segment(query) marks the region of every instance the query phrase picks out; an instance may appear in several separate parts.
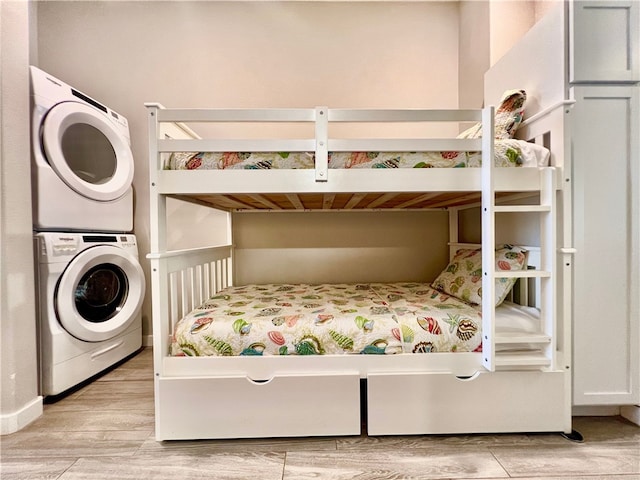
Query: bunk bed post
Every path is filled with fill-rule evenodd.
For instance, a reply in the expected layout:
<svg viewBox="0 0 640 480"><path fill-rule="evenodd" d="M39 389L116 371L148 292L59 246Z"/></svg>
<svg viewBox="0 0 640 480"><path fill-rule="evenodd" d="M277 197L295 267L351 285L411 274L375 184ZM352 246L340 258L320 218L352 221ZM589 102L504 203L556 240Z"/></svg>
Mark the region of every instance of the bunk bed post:
<svg viewBox="0 0 640 480"><path fill-rule="evenodd" d="M559 193L561 200L562 243L560 250L562 269L558 269L562 274L562 284L556 284L557 298L561 299L561 305L559 313L562 324L561 329L562 333L560 349L562 353L562 363L557 366L565 369L565 389L567 393L565 401L565 433L572 433L572 400L573 378L572 371L573 365L572 342L573 337L572 328L573 310L572 303L573 281L573 263L576 250L574 246L573 232L572 177L573 168L572 163L572 148L570 139L572 138L572 116L575 100L570 99L563 102L559 113L561 117L557 122L562 125L562 130L564 134L560 139L552 138L550 141L559 143L546 146L553 151L557 149L562 155L562 187Z"/></svg>
<svg viewBox="0 0 640 480"><path fill-rule="evenodd" d="M448 209L449 225L449 260L451 260L455 254L455 249L453 245L459 243L459 209L452 207Z"/></svg>
<svg viewBox="0 0 640 480"><path fill-rule="evenodd" d="M147 107L149 116L148 122L149 134L149 155L150 209L150 248L151 252L162 252L166 251L166 197L158 193L158 172L162 170L161 157L158 147L158 142L160 131L160 126L158 118L160 109L163 109L162 105L155 103L144 104Z"/></svg>
<svg viewBox="0 0 640 480"><path fill-rule="evenodd" d="M156 399L159 386L159 380L163 374L163 359L169 355L168 345L165 339L170 337L169 316L169 300L167 295L169 278L167 260L158 256L158 254L166 251L166 197L158 192L158 172L162 169L160 152L158 150L158 140L160 131L158 118L159 110L163 108L161 104L145 104L148 110L149 148L150 228L150 247L151 253L146 257L150 259L152 302L152 324L154 368L154 388L156 392ZM156 413L155 427L158 438L160 438L162 429L161 418L158 408L157 399L155 403Z"/></svg>
<svg viewBox="0 0 640 480"><path fill-rule="evenodd" d="M234 254L235 246L233 238L233 213L227 211L227 220L226 224L227 232L227 243L231 245L230 253L229 257L227 261L227 277L226 281L228 286L234 286L234 281L236 274L234 258Z"/></svg>
<svg viewBox="0 0 640 480"><path fill-rule="evenodd" d="M495 232L495 198L494 171L494 110L493 106L482 109L482 170L481 174L482 200L481 206L482 224L482 328L483 336L482 340L483 362L484 367L490 371L495 371Z"/></svg>

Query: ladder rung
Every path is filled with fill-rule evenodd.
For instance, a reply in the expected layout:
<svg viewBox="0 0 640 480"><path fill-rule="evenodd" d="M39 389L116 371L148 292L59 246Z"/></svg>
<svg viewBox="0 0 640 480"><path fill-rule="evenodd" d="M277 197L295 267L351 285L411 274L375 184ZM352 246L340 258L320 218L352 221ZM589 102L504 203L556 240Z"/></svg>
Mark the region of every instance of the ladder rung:
<svg viewBox="0 0 640 480"><path fill-rule="evenodd" d="M551 207L547 205L509 205L507 206L495 206L494 209L495 212L509 212L516 213L539 212L549 212L551 209Z"/></svg>
<svg viewBox="0 0 640 480"><path fill-rule="evenodd" d="M497 278L547 278L551 276L551 272L547 271L529 269L527 270L499 270L494 272L494 277Z"/></svg>
<svg viewBox="0 0 640 480"><path fill-rule="evenodd" d="M511 367L520 366L549 366L551 363L549 359L541 353L533 352L511 352L507 354L496 353L495 362L496 366L507 366Z"/></svg>
<svg viewBox="0 0 640 480"><path fill-rule="evenodd" d="M505 345L512 344L547 344L551 342L551 338L550 336L540 332L529 333L517 332L496 332L495 344Z"/></svg>

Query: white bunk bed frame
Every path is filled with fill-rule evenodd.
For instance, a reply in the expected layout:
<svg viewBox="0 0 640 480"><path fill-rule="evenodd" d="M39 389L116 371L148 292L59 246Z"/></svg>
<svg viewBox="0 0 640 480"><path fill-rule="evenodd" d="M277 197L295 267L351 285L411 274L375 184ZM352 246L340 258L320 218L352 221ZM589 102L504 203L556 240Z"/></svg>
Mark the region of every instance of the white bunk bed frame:
<svg viewBox="0 0 640 480"><path fill-rule="evenodd" d="M357 435L361 434L361 401L366 401L368 435L557 431L571 433L570 326L567 296L571 287L571 277L556 266L570 267L571 250L565 247L568 195L564 195L570 180L566 120L569 110L562 91L559 102L540 95L542 103L519 130L519 137L543 142L552 152L552 166L540 168L494 168L493 156L493 107L475 110L354 110L319 107L312 109L167 109L158 104L148 104L151 201L151 274L153 315L156 436L157 440L298 436ZM465 198L450 201L450 251L455 251L458 245L458 213L461 209L481 207L482 237L483 253L483 353L237 357L170 357L169 346L173 326L183 315L221 289L233 284L233 244L167 252L166 200L170 195L199 202L228 194L247 194L269 208L278 208L268 195L285 194L290 196L321 195L329 206L334 195L377 193L392 195L401 192L424 196L431 192L456 192ZM177 151L315 151L316 169L249 171L163 171L162 156ZM327 151L482 151L482 168L459 169L340 170L327 168ZM417 121L483 121L483 131L492 133L480 140L454 139L335 139L328 136L330 122L413 122ZM533 249L529 263L536 268L514 273L495 272L495 216L504 212L538 214L540 218L540 249ZM507 336L495 329L494 290L497 276L521 276L519 298L529 298L526 285L534 284L535 304L542 312L539 332ZM313 122L315 139L203 140L184 125L188 122ZM543 21L524 38L518 48L524 51L542 37L547 43L553 23ZM496 350L496 346L534 345L536 351L516 354ZM524 86L531 97L545 90L545 78L536 78L537 85ZM537 205L515 205L512 199L539 194ZM503 91L514 86L494 80L488 90ZM361 379L366 379L366 396L361 399ZM527 58L520 58L518 64L527 65Z"/></svg>

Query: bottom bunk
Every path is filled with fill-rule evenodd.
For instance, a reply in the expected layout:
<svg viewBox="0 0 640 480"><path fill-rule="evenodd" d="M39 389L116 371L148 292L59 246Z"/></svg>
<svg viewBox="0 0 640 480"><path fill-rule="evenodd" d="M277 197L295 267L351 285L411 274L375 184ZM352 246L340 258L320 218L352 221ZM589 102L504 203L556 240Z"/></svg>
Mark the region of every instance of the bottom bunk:
<svg viewBox="0 0 640 480"><path fill-rule="evenodd" d="M368 435L571 431L568 374L559 362L490 372L483 367L481 307L474 303L477 272L473 263L479 249L461 250L432 284L402 282L390 284L278 285L230 286L231 246L151 255L159 289L153 294L163 336L154 346L156 391L156 436L157 440L303 436L360 435L365 423ZM508 294L516 278L509 277L497 296L495 334L522 340L496 349L512 356L546 348L552 341L543 335L539 311L526 305L534 293L518 287L518 295ZM502 269L525 269L535 260L520 247L506 246L496 252L497 266ZM468 279L460 280L460 269L469 271Z"/></svg>

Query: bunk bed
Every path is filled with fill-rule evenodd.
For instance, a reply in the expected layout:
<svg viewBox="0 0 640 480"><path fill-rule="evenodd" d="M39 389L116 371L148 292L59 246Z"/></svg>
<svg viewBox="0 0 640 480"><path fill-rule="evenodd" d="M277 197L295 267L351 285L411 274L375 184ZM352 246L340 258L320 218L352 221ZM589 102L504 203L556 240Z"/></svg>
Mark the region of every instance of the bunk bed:
<svg viewBox="0 0 640 480"><path fill-rule="evenodd" d="M562 198L566 180L565 101L548 101L542 89L530 84L535 75L527 80L527 93L542 102L519 128L521 116L500 117L505 108L486 107L480 110L360 110L319 107L307 109L172 109L148 103L151 205L151 267L153 315L156 434L158 440L360 434L364 419L368 435L558 431L570 433L569 325L563 321L569 277L558 272L557 259L564 260L557 224L567 204ZM437 279L423 283L399 283L234 285L233 244L177 251L167 251L166 198L180 198L224 210L364 210L445 209L449 212L451 260ZM457 138L335 138L330 133L337 123L470 122L478 123ZM195 122L304 123L312 126L314 138L222 139L202 138L186 125ZM534 215L539 223L539 245L495 245L495 218L502 213ZM467 208L480 208L482 223L482 243L476 246L458 243L458 214ZM549 34L545 21L524 39L522 48ZM490 92L509 90L511 82L488 74ZM431 157L455 162L426 168L379 168L425 165ZM514 132L523 140L544 145L542 149L508 139ZM548 162L539 163L545 149L550 152ZM286 160L282 168L273 168L278 158ZM532 161L514 161L531 153ZM518 153L499 156L509 148ZM345 168L351 162L365 168Z"/></svg>

